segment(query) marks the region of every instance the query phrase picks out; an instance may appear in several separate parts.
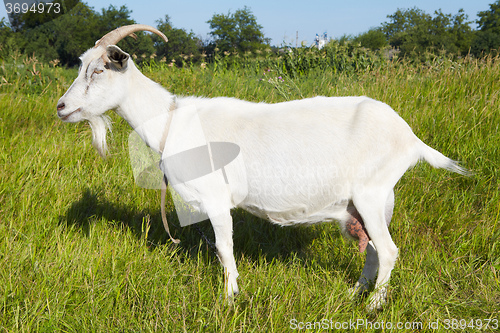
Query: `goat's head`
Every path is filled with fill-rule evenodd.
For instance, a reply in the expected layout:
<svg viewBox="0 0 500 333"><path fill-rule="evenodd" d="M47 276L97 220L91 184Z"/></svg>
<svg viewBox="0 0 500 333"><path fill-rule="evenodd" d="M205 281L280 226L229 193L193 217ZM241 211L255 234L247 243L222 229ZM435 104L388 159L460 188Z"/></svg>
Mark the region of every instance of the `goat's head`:
<svg viewBox="0 0 500 333"><path fill-rule="evenodd" d="M68 90L59 100L57 106L57 114L60 119L66 122L77 122L88 119L93 131L93 144L101 155L105 156L106 146L106 131L109 126L109 120L104 114L108 110L117 108L127 91L126 87L128 68L134 65L128 54L115 45L119 41L129 35L134 36L134 32L143 30L153 32L168 41L167 37L157 29L146 25L135 24L118 28L110 32L97 41L94 47L88 50L80 57L81 63L78 75Z"/></svg>

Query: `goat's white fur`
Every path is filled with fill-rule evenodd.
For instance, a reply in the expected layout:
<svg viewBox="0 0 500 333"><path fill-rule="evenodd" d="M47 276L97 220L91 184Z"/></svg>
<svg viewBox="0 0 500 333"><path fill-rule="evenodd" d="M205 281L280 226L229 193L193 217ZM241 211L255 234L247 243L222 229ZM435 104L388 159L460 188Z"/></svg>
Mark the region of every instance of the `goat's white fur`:
<svg viewBox="0 0 500 333"><path fill-rule="evenodd" d="M364 97L318 97L275 104L253 103L232 98L213 98L179 97L175 102L179 113L185 106L196 106L208 141L232 142L239 145L245 164L248 194L238 206L258 216L282 225L286 225L337 220L343 231L350 211L357 210L361 216L371 240L368 245L366 263L361 276L354 289L355 294L365 291L370 283L376 282L370 306L377 309L384 304L387 284L399 251L391 238L388 228L394 205L393 188L405 171L420 160L424 160L437 168L443 168L462 174L466 172L454 162L418 139L404 120L386 104ZM58 116L65 121L72 122L87 120L92 124L95 146L102 155L106 151L105 133L109 122L103 113L112 108L135 129L142 128L138 135L153 149L158 151L165 124L149 120L167 114L174 100L173 95L143 75L129 57L124 68L116 68L105 63L102 55L106 53L112 59L112 51L129 56L114 45L90 49L81 56L82 66L77 78L59 102ZM218 253L226 275L225 293L229 299L238 292L237 279L238 275L233 250L231 209L234 205L231 192L238 191L237 183L231 188L198 188L187 186L179 189L180 195L188 201L196 201L209 217L214 228ZM172 128L171 135L178 129Z"/></svg>

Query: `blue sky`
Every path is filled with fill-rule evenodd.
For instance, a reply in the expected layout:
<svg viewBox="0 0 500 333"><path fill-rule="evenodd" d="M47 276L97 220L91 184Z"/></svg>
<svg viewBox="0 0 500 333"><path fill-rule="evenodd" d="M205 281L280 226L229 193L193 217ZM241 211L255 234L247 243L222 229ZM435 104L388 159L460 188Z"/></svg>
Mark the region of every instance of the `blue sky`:
<svg viewBox="0 0 500 333"><path fill-rule="evenodd" d="M478 11L488 10L490 4L497 0L401 0L397 1L381 0L352 0L346 1L326 0L314 0L295 2L288 0L255 0L251 1L231 0L219 0L215 1L199 0L168 1L162 0L145 1L133 0L83 0L97 11L112 4L117 7L125 5L132 11L131 17L137 22L156 26L155 21L169 14L174 27L186 29L193 32L204 39L208 38L209 26L206 22L216 13L226 13L248 6L256 17L259 24L263 26L265 36L271 38L273 45L281 45L283 41L290 44L295 44L296 31L299 35L299 42L304 41L308 44L312 43L316 34L328 33L329 37L339 37L345 34L356 35L387 21L387 15L393 14L398 8L408 8L417 7L428 13L432 13L440 8L445 13L456 14L461 7L472 21L476 21ZM0 17L6 17L6 8L0 5ZM477 24L472 24L475 29Z"/></svg>

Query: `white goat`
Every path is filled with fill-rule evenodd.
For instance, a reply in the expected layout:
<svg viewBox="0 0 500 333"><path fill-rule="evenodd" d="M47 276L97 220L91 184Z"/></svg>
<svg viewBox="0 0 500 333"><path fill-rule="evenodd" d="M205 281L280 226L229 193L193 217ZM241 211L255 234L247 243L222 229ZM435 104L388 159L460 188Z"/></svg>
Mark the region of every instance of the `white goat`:
<svg viewBox="0 0 500 333"><path fill-rule="evenodd" d="M119 28L109 33L81 56L81 69L73 84L58 102L57 114L65 122L89 121L93 131L93 143L102 156L106 151L107 110L113 109L132 126L147 145L158 152L162 151L162 138L166 130L170 137L182 132L184 128L176 128L175 121L170 127L170 120L187 107L195 107L208 142L229 142L238 145L244 162L239 169L230 171L231 184L223 187L210 182L187 182L176 188L180 196L208 215L214 228L217 252L225 272L225 294L229 300L238 292L237 279L238 275L233 250L231 209L237 206L280 225L305 224L336 220L346 237L360 239L360 252L367 248L367 258L361 277L352 291L354 296L368 289L369 284L375 282L375 288L368 307L379 308L385 303L387 285L399 251L391 238L388 228L394 205L393 188L406 170L422 159L434 166L462 174L467 173L458 164L425 144L415 136L405 121L386 104L364 97L318 97L275 104L253 103L231 98L210 98L176 97L141 73L127 54L114 44L134 31L145 30L153 32L168 40L160 31L146 25L133 25ZM176 177L177 170L170 170L168 163L162 163L162 169L169 180ZM237 195L243 195L241 202L234 201Z"/></svg>

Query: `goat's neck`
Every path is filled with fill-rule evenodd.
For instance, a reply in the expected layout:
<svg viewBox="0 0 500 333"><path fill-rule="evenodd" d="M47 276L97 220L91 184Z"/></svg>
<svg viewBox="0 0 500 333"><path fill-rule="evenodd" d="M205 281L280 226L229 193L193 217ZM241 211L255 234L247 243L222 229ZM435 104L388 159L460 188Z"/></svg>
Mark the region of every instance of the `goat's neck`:
<svg viewBox="0 0 500 333"><path fill-rule="evenodd" d="M174 103L174 96L158 84L147 78L136 68L129 68L133 71L128 78L128 85L127 94L124 99L117 109L116 112L128 122L130 126L134 129L145 143L154 150L159 151L160 141L166 126L169 115L169 109Z"/></svg>

